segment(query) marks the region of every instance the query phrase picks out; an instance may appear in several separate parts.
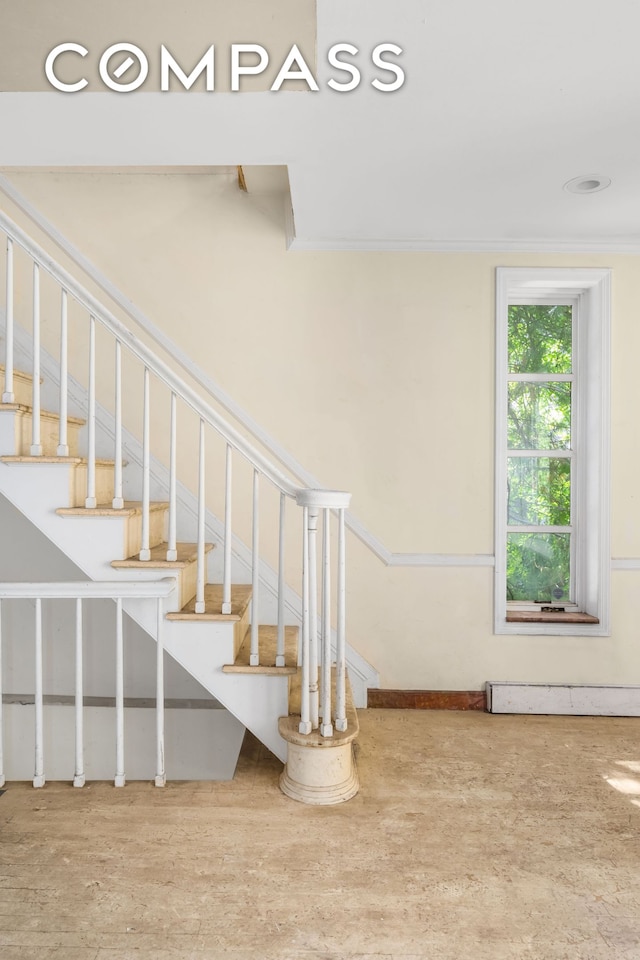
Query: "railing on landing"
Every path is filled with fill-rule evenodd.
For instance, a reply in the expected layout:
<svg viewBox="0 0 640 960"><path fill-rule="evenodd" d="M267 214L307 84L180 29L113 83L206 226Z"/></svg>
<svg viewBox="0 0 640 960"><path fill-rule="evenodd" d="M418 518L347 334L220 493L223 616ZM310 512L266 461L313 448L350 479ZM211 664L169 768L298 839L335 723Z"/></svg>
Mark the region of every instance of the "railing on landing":
<svg viewBox="0 0 640 960"><path fill-rule="evenodd" d="M123 351L142 364L142 533L139 560L151 560L150 507L150 383L152 376L170 391L169 429L169 515L166 560L177 560L177 476L178 442L177 405L179 400L197 419L197 466L198 488L196 613L208 613L205 589L207 577L205 531L207 484L205 469L207 428L225 443L223 567L223 587L220 614L231 614L231 560L233 481L232 461L234 450L252 469L251 515L252 601L250 665L259 667L260 482L262 477L279 492L278 539L277 643L276 666L285 666L285 624L284 619L286 498L293 499L302 509L302 591L303 602L300 661L304 678L300 730L306 734L319 727L325 736L346 728L345 553L345 512L351 496L342 492L310 489L296 485L198 394L67 271L4 214L0 212L0 227L7 236L6 275L6 346L3 403L14 404L14 245L23 249L32 263L32 434L30 452L33 457L42 456L40 377L41 301L41 272L48 274L59 288L60 413L58 456L69 456L67 429L69 350L69 301L81 306L88 324L87 484L85 505L88 510L96 509L96 330L97 324L113 338L114 470L113 510L123 509ZM331 565L330 532L332 512L338 517L338 555L334 606L331 602ZM323 518L321 626L318 631L317 529L320 512ZM336 618L336 689L331 690L331 615ZM319 692L319 669L322 679Z"/></svg>
<svg viewBox="0 0 640 960"><path fill-rule="evenodd" d="M75 769L73 783L74 787L83 787L85 782L83 714L83 601L94 599L113 599L116 604L116 674L115 678L116 754L115 787L125 786L124 691L124 650L123 599L154 599L157 606L156 707L156 767L155 786L165 786L164 658L163 631L164 611L163 600L173 592L176 582L172 577L158 581L128 583L116 582L72 582L0 583L0 788L5 783L3 755L2 601L26 599L35 600L35 621L34 625L35 661L34 704L35 708L34 769L33 786L39 788L45 786L44 724L42 600L47 599L56 600L73 599L76 603L75 628Z"/></svg>

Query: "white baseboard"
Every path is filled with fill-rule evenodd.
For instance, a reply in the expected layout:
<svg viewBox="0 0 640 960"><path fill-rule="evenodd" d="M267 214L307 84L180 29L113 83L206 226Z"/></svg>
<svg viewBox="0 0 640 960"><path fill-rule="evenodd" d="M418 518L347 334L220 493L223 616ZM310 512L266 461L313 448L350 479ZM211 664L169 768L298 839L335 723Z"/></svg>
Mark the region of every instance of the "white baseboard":
<svg viewBox="0 0 640 960"><path fill-rule="evenodd" d="M492 713L515 714L595 716L640 717L640 685L617 685L563 684L559 683L541 684L490 681L486 683L487 697L487 710Z"/></svg>

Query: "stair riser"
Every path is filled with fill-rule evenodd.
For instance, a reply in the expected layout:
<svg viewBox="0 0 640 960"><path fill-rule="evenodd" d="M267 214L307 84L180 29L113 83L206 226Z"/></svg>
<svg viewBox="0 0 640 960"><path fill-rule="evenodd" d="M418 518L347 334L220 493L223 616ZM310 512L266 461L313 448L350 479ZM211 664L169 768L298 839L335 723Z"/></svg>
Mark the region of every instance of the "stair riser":
<svg viewBox="0 0 640 960"><path fill-rule="evenodd" d="M141 548L142 538L142 513L126 518L124 533L124 552L122 557L113 559L125 559L139 553ZM150 549L165 541L165 531L167 511L152 511L150 515L149 531Z"/></svg>
<svg viewBox="0 0 640 960"><path fill-rule="evenodd" d="M32 378L14 371L13 386L14 402L20 404L28 406L32 406L33 395ZM0 383L2 386L0 393L4 393L5 389L4 372L0 376Z"/></svg>
<svg viewBox="0 0 640 960"><path fill-rule="evenodd" d="M197 562L193 561L180 571L180 610L191 600L196 596L197 586ZM205 559L205 570L206 568L206 557Z"/></svg>
<svg viewBox="0 0 640 960"><path fill-rule="evenodd" d="M43 456L56 456L58 452L59 438L59 419L56 414L41 414L40 423L40 437ZM33 418L31 413L18 411L15 417L15 454L25 456L31 453L33 429ZM68 456L79 456L79 437L80 425L69 422L68 427Z"/></svg>
<svg viewBox="0 0 640 960"><path fill-rule="evenodd" d="M98 503L111 503L114 496L114 470L112 464L104 464L96 463L95 475L96 499ZM72 474L71 483L69 506L74 507L84 507L87 495L87 464L78 464Z"/></svg>
<svg viewBox="0 0 640 960"><path fill-rule="evenodd" d="M234 662L238 654L250 627L251 615L250 617L251 604L248 604L241 619L236 622L234 632Z"/></svg>

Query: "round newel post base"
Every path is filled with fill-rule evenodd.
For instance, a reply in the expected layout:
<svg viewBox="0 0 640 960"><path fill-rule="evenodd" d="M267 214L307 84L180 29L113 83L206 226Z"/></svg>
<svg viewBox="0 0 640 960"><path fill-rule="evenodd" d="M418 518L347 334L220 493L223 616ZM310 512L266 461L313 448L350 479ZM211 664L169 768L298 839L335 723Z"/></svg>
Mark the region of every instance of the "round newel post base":
<svg viewBox="0 0 640 960"><path fill-rule="evenodd" d="M289 741L286 766L280 778L280 787L283 793L294 800L313 805L328 805L346 802L357 794L359 785L353 753L353 742L349 741L330 746L300 745Z"/></svg>

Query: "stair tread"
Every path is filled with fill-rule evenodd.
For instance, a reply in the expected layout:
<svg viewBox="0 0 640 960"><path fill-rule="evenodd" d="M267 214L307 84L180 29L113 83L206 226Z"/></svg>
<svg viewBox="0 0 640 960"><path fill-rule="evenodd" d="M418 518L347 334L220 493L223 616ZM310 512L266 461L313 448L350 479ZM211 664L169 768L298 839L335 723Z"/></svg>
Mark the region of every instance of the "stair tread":
<svg viewBox="0 0 640 960"><path fill-rule="evenodd" d="M67 456L48 456L11 455L0 457L0 462L11 463L61 463L79 465L86 465L88 462L87 458ZM95 462L96 466L115 466L115 460L96 458Z"/></svg>
<svg viewBox="0 0 640 960"><path fill-rule="evenodd" d="M285 626L285 666L276 666L277 634L277 625L260 625L259 630L260 666L250 666L251 633L249 629L233 664L224 665L222 669L226 673L236 673L270 675L291 675L297 673L298 651L298 640L299 628L295 626Z"/></svg>
<svg viewBox="0 0 640 960"><path fill-rule="evenodd" d="M140 567L183 568L197 561L198 551L197 543L180 542L176 544L177 558L174 562L166 559L168 543L164 542L150 548L150 559L142 562L137 554L123 560L115 560L111 562L111 566L117 569L136 568ZM214 543L205 543L205 553L209 553L214 547Z"/></svg>
<svg viewBox="0 0 640 960"><path fill-rule="evenodd" d="M33 408L29 405L18 403L0 403L0 410L6 410L33 414ZM59 414L55 412L41 409L40 414L42 418L60 420ZM86 424L86 420L69 415L67 417L67 423L82 426Z"/></svg>
<svg viewBox="0 0 640 960"><path fill-rule="evenodd" d="M243 585L233 584L231 588L231 613L226 615L216 611L221 611L223 592L222 584L205 584L205 613L195 613L195 597L186 604L181 611L167 614L167 620L208 622L206 621L237 621L241 619L251 599L252 588L250 584Z"/></svg>
<svg viewBox="0 0 640 960"><path fill-rule="evenodd" d="M114 509L111 504L98 504L95 508L77 507L63 507L56 510L57 514L63 516L92 517L103 517L108 516L121 517L134 516L142 513L142 503L139 501L124 501L124 506L120 509ZM169 506L169 502L158 502L154 501L150 503L150 512L168 510Z"/></svg>

